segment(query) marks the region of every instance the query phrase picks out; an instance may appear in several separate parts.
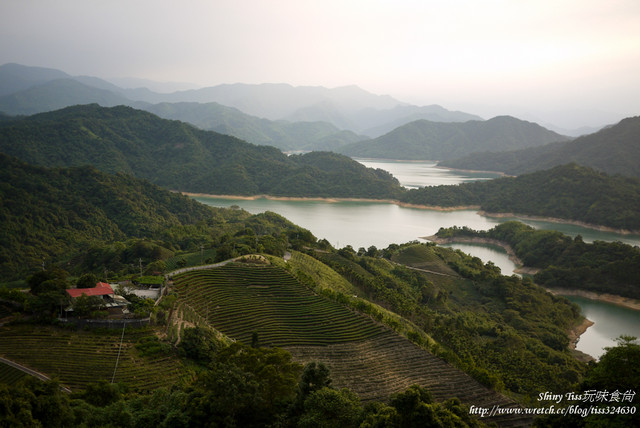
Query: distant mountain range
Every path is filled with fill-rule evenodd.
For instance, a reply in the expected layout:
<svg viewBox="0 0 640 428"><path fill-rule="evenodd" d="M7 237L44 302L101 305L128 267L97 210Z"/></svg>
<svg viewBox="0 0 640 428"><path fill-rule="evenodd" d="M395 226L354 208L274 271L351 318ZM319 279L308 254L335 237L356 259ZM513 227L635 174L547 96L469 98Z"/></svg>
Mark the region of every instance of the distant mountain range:
<svg viewBox="0 0 640 428"><path fill-rule="evenodd" d="M105 107L124 105L148 111L163 118L180 120L204 129L236 137L254 144L272 146L284 151L332 151L355 157L441 160L441 165L465 169L497 170L512 174L548 168L569 161L591 166L612 173L638 175L636 150L633 145L634 131L628 130L629 135L614 135L607 131L578 138L572 143L569 138L532 123L507 116L500 116L486 121L467 113L448 110L436 105L420 107L403 103L388 96L374 95L355 86L330 89L321 87L295 87L285 84L233 84L163 93L144 88L123 88L105 80L90 76L71 76L59 70L15 64L0 65L0 123L12 120L11 116L53 111L69 106L95 103ZM609 143L609 138L630 139L625 143Z"/></svg>
<svg viewBox="0 0 640 428"><path fill-rule="evenodd" d="M288 156L273 147L253 145L233 137L210 131L204 131L183 122L162 119L150 113L123 106L108 108L93 104L67 108L0 123L0 151L29 163L52 167L62 167L90 165L109 173L122 172L146 179L162 187L181 191L235 195L268 195L322 197L395 198L402 190L397 180L385 171L371 169L345 156L327 152L315 152L304 155Z"/></svg>
<svg viewBox="0 0 640 428"><path fill-rule="evenodd" d="M188 122L202 129L215 131L220 133L234 136L254 144L273 146L284 151L295 151L332 150L347 144L368 138L347 130L341 130L327 122L297 122L273 121L246 114L235 108L212 103L180 102L178 103L162 103L145 106L143 109L166 119L174 119Z"/></svg>
<svg viewBox="0 0 640 428"><path fill-rule="evenodd" d="M378 136L400 125L418 119L446 121L482 120L477 116L461 112L451 112L439 106L416 107L403 103L388 96L372 94L355 86L349 86L330 89L322 87L296 87L286 84L225 84L211 87L164 93L154 92L146 88L123 88L99 78L88 76L71 76L59 70L13 64L0 65L0 112L11 115L27 115L54 110L71 105L97 103L103 106L125 105L157 112L162 111L167 115L175 113L177 117L163 117L183 120L199 126L204 122L209 123L212 130L223 125L213 117L202 118L207 109L185 109L181 107L167 108L166 103L197 103L205 105L214 103L233 108L249 116L242 121L253 121L257 118L279 122L263 126L279 128L280 122L326 122L337 128L335 138L327 143L323 137L315 149L334 146L354 141L354 135L341 135L340 131L350 131L357 134L365 134L369 138ZM267 144L294 150L308 150L313 143L317 125L313 125L311 137L299 134L300 126L290 135L286 129L279 129L274 133L282 135L282 141L269 132L260 132L251 143ZM243 138L247 137L245 129L232 127L227 123L225 127L229 134ZM164 104L164 107L154 107L153 104Z"/></svg>
<svg viewBox="0 0 640 428"><path fill-rule="evenodd" d="M375 139L349 144L336 151L354 157L382 158L412 160L439 160L456 158L474 152L485 150L497 151L536 146L540 146L550 142L570 140L569 138L548 130L534 123L524 121L508 116L501 116L485 121L469 121L461 123L447 123L418 120L399 127L388 133Z"/></svg>
<svg viewBox="0 0 640 428"><path fill-rule="evenodd" d="M441 162L440 165L462 169L498 171L516 175L551 168L555 166L572 162L587 166L612 174L640 177L640 116L625 119L615 125L603 129L593 134L588 135L569 141L561 142L515 151L474 153L458 159L453 159Z"/></svg>

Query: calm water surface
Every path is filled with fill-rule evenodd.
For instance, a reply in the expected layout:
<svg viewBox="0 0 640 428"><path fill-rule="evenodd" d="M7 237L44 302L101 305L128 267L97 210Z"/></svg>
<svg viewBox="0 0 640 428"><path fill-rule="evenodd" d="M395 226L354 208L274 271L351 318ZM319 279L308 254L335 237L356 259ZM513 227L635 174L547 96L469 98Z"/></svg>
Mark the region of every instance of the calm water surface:
<svg viewBox="0 0 640 428"><path fill-rule="evenodd" d="M576 348L579 350L597 358L605 352L603 348L617 345L614 339L621 335L633 336L638 337L640 334L640 311L635 310L622 307L609 303L585 298L578 296L564 296L569 300L579 305L585 317L595 323L581 336Z"/></svg>
<svg viewBox="0 0 640 428"><path fill-rule="evenodd" d="M272 211L282 215L294 223L309 230L319 239L327 239L334 247L341 248L349 244L355 249L371 247L384 248L393 243L401 243L418 240L436 233L440 227L465 226L478 230L487 230L500 223L510 220L519 220L536 228L558 230L571 236L581 235L587 243L594 240L613 241L617 240L633 245L640 245L640 236L598 231L574 225L514 218L493 218L481 216L474 210L440 211L401 207L390 203L360 202L289 201L276 201L263 198L252 200L242 200L227 198L195 197L199 202L218 207L238 206L253 214ZM571 297L582 307L586 317L596 323L581 338L576 348L595 357L601 355L603 346L615 346L614 339L621 334L640 335L640 312L601 302ZM376 160L359 160L364 165L389 171L406 187L417 187L447 184L457 184L468 181L496 178L496 174L459 172L437 167L435 161L411 162ZM456 244L451 246L478 257L486 262L490 260L500 268L503 274L510 275L515 267L504 250L498 247L475 244ZM620 317L629 321L622 324Z"/></svg>

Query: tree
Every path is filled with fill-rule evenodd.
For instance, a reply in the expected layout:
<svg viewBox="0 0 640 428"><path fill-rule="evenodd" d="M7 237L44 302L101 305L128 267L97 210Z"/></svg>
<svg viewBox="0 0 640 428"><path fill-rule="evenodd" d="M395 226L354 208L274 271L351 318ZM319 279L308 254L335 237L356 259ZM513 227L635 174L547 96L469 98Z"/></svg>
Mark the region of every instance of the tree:
<svg viewBox="0 0 640 428"><path fill-rule="evenodd" d="M83 275L77 280L76 284L76 288L95 288L98 281L98 279L95 274L89 273Z"/></svg>
<svg viewBox="0 0 640 428"><path fill-rule="evenodd" d="M27 281L32 294L37 295L42 292L68 288L67 278L69 273L56 267L38 272L31 276Z"/></svg>
<svg viewBox="0 0 640 428"><path fill-rule="evenodd" d="M23 426L28 427L32 426L63 427L72 426L74 421L73 414L70 408L68 397L60 391L60 385L54 381L43 382L28 375L21 383L15 386L11 386L0 384L0 426L4 427Z"/></svg>
<svg viewBox="0 0 640 428"><path fill-rule="evenodd" d="M179 346L180 351L186 356L199 363L205 365L212 361L214 354L218 348L218 344L213 333L208 329L197 326L196 327L183 329Z"/></svg>
<svg viewBox="0 0 640 428"><path fill-rule="evenodd" d="M322 388L331 386L332 381L330 377L330 371L324 363L309 362L304 368L299 385L300 393L304 400L309 394Z"/></svg>
<svg viewBox="0 0 640 428"><path fill-rule="evenodd" d="M623 392L629 390L637 390L640 383L640 346L636 341L636 337L630 336L620 336L617 340L617 346L605 348L606 352L600 358L598 362L587 374L585 381L586 386L591 389L596 388L602 390L614 391L618 390Z"/></svg>
<svg viewBox="0 0 640 428"><path fill-rule="evenodd" d="M97 382L88 384L82 396L86 402L92 405L100 407L104 407L121 399L121 392L118 385L108 383L106 380L102 379Z"/></svg>
<svg viewBox="0 0 640 428"><path fill-rule="evenodd" d="M304 403L304 412L299 421L299 427L329 428L342 427L357 427L361 422L363 411L359 398L351 391L347 389L338 390L325 387L310 394Z"/></svg>
<svg viewBox="0 0 640 428"><path fill-rule="evenodd" d="M82 295L78 297L74 300L73 305L74 313L78 316L86 316L99 309L103 306L103 299L98 296L89 296L83 293Z"/></svg>

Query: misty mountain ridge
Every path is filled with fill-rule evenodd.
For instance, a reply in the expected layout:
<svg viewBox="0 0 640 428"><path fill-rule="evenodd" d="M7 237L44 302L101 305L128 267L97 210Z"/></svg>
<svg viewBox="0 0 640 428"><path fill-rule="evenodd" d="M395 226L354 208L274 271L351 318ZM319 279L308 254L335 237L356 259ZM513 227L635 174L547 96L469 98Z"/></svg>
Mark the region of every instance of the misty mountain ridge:
<svg viewBox="0 0 640 428"><path fill-rule="evenodd" d="M495 171L516 175L550 168L570 162L586 166L611 174L618 174L636 177L640 177L640 116L623 119L617 125L608 126L593 134L586 135L569 141L553 143L542 146L498 153L494 152L473 153L461 158L444 161L439 164L453 168Z"/></svg>
<svg viewBox="0 0 640 428"><path fill-rule="evenodd" d="M14 63L8 63L0 66L0 96L7 95L28 89L33 86L42 84L52 80L62 79L71 77L67 73L54 69L39 67L28 67Z"/></svg>
<svg viewBox="0 0 640 428"><path fill-rule="evenodd" d="M72 78L64 78L49 81L33 86L21 91L0 97L0 111L13 115L30 115L55 110L74 105L96 103L106 107L112 107L118 105L135 105L135 103L118 93L108 90L86 85Z"/></svg>
<svg viewBox="0 0 640 428"><path fill-rule="evenodd" d="M119 104L142 108L151 104L186 102L207 104L213 102L237 109L248 115L273 120L314 122L325 121L340 129L360 133L366 132L367 136L374 137L399 125L420 118L448 121L481 120L478 116L449 111L439 106L418 107L403 103L389 96L372 94L354 85L330 89L322 87L304 86L297 87L287 84L225 84L211 87L178 91L171 93L158 93L145 88L125 89L100 78L89 76L71 76L66 73L40 67L31 67L14 64L0 66L0 82L5 89L5 97L0 96L0 111L12 115L38 113L77 104L98 103L105 106L113 106ZM72 79L86 86L114 93L109 97L103 92L92 94L84 87L73 88L68 82L65 96L60 96L45 83L60 79ZM188 117L180 118L193 124L197 122ZM243 130L234 130L233 135L241 134ZM21 74L29 78L16 78Z"/></svg>
<svg viewBox="0 0 640 428"><path fill-rule="evenodd" d="M421 119L437 122L465 122L471 120L484 120L478 116L458 111L450 111L438 105L416 106L399 101L387 95L374 95L354 85L329 89L317 86L294 86L287 84L245 84L239 83L165 93L155 92L145 87L131 88L131 83L138 82L142 84L151 82L143 79L130 81L127 89L106 80L90 76L71 76L61 71L42 67L33 67L16 64L0 65L0 112L10 115L31 114L53 110L71 105L97 103L105 106L126 105L144 109L153 104L185 102L210 103L214 102L229 107L233 107L248 115L264 119L294 122L327 122L339 129L374 138L381 136L402 125ZM61 94L45 83L61 79L72 79L89 87L113 93L100 92L92 93L85 87L74 87L67 82L66 93ZM227 126L228 133L238 136L246 134L244 130ZM319 148L338 146L344 141L339 135L337 140ZM289 141L274 141L275 146L292 147ZM199 119L181 116L180 119L197 125ZM309 141L303 141L291 148L298 151L300 146L309 147ZM566 132L571 135L583 133L588 130ZM167 90L170 86L158 84L154 86ZM115 82L126 82L126 79L111 80ZM249 141L261 144L260 139Z"/></svg>
<svg viewBox="0 0 640 428"><path fill-rule="evenodd" d="M367 137L358 135L351 131L341 130L330 123L321 121L309 122L302 122L272 121L254 116L248 115L235 108L226 106L216 103L182 103L161 103L147 106L143 109L166 119L179 120L193 124L199 128L233 136L254 144L273 146L283 151L293 151L332 150L350 143L367 139Z"/></svg>
<svg viewBox="0 0 640 428"><path fill-rule="evenodd" d="M337 151L348 156L357 157L414 160L439 160L450 159L481 151L499 151L543 145L554 141L566 141L570 138L544 128L537 124L521 120L508 116L499 116L486 121L473 121L449 123L418 120L399 127L381 137L344 146Z"/></svg>

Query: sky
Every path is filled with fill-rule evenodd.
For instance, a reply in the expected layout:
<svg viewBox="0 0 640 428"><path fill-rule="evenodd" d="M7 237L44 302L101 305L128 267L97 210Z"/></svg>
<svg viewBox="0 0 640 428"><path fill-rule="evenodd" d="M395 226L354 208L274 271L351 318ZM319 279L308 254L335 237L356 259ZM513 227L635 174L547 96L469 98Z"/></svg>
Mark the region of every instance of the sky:
<svg viewBox="0 0 640 428"><path fill-rule="evenodd" d="M73 75L90 75L104 78L133 77L211 86L226 83L279 83L331 87L357 85L365 90L417 105L439 104L451 110L462 110L488 118L501 113L569 127L601 125L624 117L640 115L640 1L634 0L254 0L0 0L0 65L9 62L59 69Z"/></svg>

